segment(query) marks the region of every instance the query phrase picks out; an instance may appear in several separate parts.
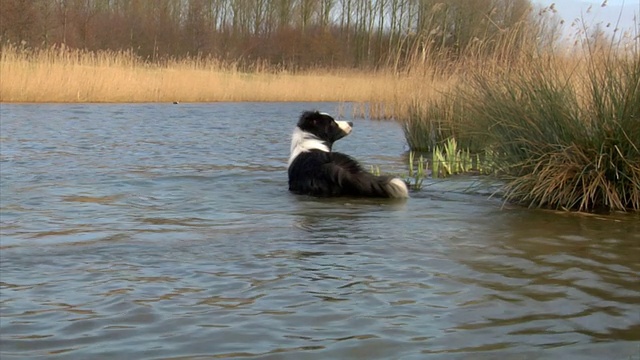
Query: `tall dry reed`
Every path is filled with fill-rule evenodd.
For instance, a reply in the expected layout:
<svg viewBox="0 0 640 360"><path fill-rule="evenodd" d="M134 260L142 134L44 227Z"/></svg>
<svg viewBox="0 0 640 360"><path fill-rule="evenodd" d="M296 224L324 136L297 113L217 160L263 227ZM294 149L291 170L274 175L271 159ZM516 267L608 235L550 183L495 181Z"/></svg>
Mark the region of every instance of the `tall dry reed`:
<svg viewBox="0 0 640 360"><path fill-rule="evenodd" d="M613 52L587 54L580 71L558 67L553 60L534 59L529 68L520 68L498 77L478 76L472 82L470 91L466 93L470 112L479 126L488 129L491 144L501 155L507 183L505 195L506 199L532 206L581 210L640 210L640 58L637 54L630 56Z"/></svg>
<svg viewBox="0 0 640 360"><path fill-rule="evenodd" d="M238 71L234 64L226 64L213 59L197 59L169 60L160 65L147 63L130 52L117 52L105 51L91 52L60 47L38 50L24 49L12 46L3 46L0 55L0 71L2 75L0 86L0 101L5 102L174 102L251 101L318 101L355 102L363 105L354 107L357 115L379 118L390 118L406 104L400 99L407 99L417 93L424 94L430 92L433 86L424 83L421 78L386 70L372 71L320 69L298 73L292 73L257 65L251 73Z"/></svg>
<svg viewBox="0 0 640 360"><path fill-rule="evenodd" d="M412 149L432 151L434 147L453 137L465 147L481 152L483 148L494 156L506 181L505 199L530 206L586 211L599 209L612 210L640 210L640 39L638 35L608 41L587 36L585 29L575 47L562 50L552 42L543 47L537 39L541 35L525 21L505 31L504 36L493 47L496 51L487 53L481 42L476 43L452 67L460 80L439 97L415 98L404 121L405 134ZM534 37L511 36L510 32L516 34L526 32Z"/></svg>

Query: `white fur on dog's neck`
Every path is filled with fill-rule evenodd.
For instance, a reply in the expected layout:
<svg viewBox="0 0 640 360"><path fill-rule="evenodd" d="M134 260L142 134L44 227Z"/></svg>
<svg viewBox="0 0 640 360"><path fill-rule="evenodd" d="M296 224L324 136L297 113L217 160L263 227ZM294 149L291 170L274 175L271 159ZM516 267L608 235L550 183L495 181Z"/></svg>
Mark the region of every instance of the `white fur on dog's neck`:
<svg viewBox="0 0 640 360"><path fill-rule="evenodd" d="M310 133L304 131L297 127L296 127L292 135L291 148L291 152L290 157L288 161L288 166L292 165L291 164L298 155L303 152L307 152L314 149L326 152L330 152L330 148L326 144L325 142L319 139L314 135Z"/></svg>

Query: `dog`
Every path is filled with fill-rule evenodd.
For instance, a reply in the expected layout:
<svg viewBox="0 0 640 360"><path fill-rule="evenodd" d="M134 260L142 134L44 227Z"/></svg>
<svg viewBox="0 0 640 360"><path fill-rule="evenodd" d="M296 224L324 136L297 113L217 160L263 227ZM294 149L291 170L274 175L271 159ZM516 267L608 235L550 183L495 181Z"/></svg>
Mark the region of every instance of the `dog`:
<svg viewBox="0 0 640 360"><path fill-rule="evenodd" d="M328 114L316 111L305 111L301 115L292 136L290 157L288 163L289 189L292 193L320 197L342 197L409 198L408 186L402 179L389 176L376 176L364 170L356 160L345 154L331 151L334 142L346 136L352 131L353 122L337 121Z"/></svg>

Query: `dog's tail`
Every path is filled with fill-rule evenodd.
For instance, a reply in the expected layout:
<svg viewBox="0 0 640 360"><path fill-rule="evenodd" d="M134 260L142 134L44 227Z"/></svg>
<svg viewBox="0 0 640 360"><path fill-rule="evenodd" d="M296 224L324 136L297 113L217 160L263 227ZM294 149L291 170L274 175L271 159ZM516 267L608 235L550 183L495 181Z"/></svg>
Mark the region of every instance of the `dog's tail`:
<svg viewBox="0 0 640 360"><path fill-rule="evenodd" d="M398 178L392 178L386 181L384 188L389 196L389 198L409 198L409 194L407 185L402 179Z"/></svg>

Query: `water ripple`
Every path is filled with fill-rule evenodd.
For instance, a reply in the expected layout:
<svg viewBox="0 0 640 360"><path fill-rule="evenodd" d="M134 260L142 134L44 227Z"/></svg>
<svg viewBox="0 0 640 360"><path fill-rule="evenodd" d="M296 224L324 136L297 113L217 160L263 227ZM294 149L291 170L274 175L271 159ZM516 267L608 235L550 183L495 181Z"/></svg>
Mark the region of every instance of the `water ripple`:
<svg viewBox="0 0 640 360"><path fill-rule="evenodd" d="M0 354L3 359L47 357L72 358L208 359L213 358L307 359L317 358L488 359L498 358L629 359L640 355L640 218L636 215L591 216L515 208L485 198L489 192L460 190L478 186L477 179L432 184L405 203L348 199L321 199L293 196L286 189L288 138L295 115L306 108L332 107L336 104L291 104L2 105L0 128L0 316ZM388 172L403 171L403 138L396 123L355 120L355 132L335 147Z"/></svg>

